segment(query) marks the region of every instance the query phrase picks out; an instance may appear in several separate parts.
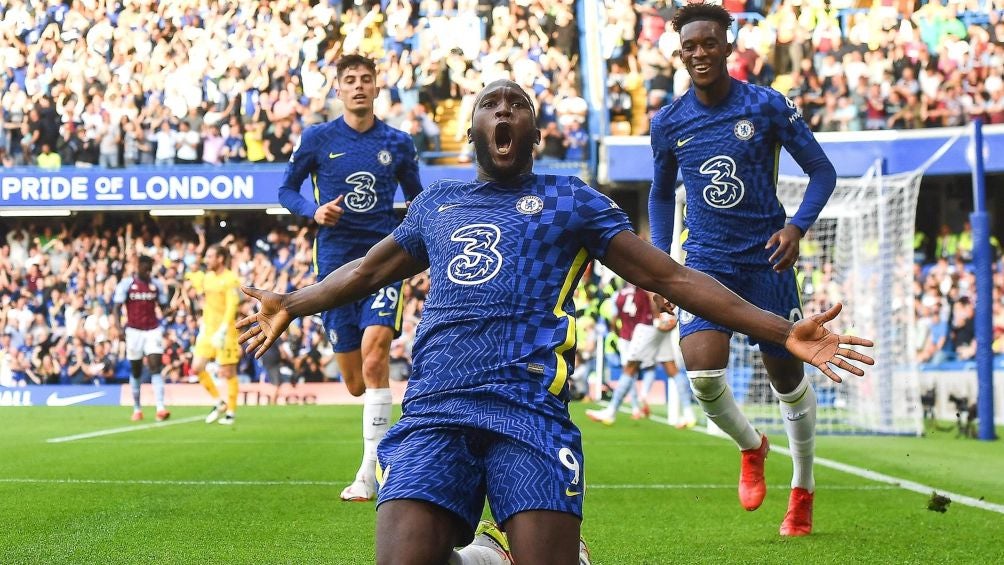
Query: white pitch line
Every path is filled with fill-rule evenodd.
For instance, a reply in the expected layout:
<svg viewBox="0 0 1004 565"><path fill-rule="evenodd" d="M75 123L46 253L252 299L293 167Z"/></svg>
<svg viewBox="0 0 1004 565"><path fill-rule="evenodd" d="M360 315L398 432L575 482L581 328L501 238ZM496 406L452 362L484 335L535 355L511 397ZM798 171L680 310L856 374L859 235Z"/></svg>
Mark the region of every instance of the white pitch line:
<svg viewBox="0 0 1004 565"><path fill-rule="evenodd" d="M911 481L876 472L871 470L817 456L814 460L815 464L826 467L877 482L885 483L898 488L926 495L937 493L948 497L953 502L997 513L1004 514L1004 505L988 502L984 500ZM790 457L790 451L786 448L772 445L770 450ZM731 439L726 436L709 433L705 427L698 427L693 430L724 439ZM630 412L625 407L621 407L620 412Z"/></svg>
<svg viewBox="0 0 1004 565"><path fill-rule="evenodd" d="M926 495L937 493L950 498L953 503L957 503L998 513L1004 514L1004 505L989 502L965 495L948 491L916 482L887 475L859 467L824 458L815 457L815 464L833 469L874 481L893 485L899 488ZM780 453L790 457L790 452L787 448L771 446L771 451Z"/></svg>
<svg viewBox="0 0 1004 565"><path fill-rule="evenodd" d="M110 435L144 430L204 420L203 416L195 416L187 418L177 419L141 425L127 426L68 436L47 439L46 443L60 443Z"/></svg>
<svg viewBox="0 0 1004 565"><path fill-rule="evenodd" d="M45 484L95 484L118 485L147 485L170 486L343 486L350 480L342 481L280 481L258 480L251 481L231 480L163 480L129 479L118 480L112 479L41 479L19 478L0 478L0 483Z"/></svg>
<svg viewBox="0 0 1004 565"><path fill-rule="evenodd" d="M906 490L926 495L937 493L950 498L952 502L993 512L1004 514L1004 505L989 502L962 494L952 492L904 479L880 473L868 469L816 456L813 461L817 465L830 468L870 480L888 484ZM784 447L770 445L770 451L791 457L790 450ZM698 427L693 430L698 431L722 439L731 440L726 436L708 433L707 428Z"/></svg>
<svg viewBox="0 0 1004 565"><path fill-rule="evenodd" d="M200 439L132 439L100 440L90 441L89 444L126 445L159 445L163 446L180 445L201 445L205 444L218 445L224 444L229 445L276 445L276 440L267 440L220 438L207 437ZM317 445L351 445L358 444L358 438L339 440L318 440L310 439L292 440L282 439L283 445L294 444Z"/></svg>
<svg viewBox="0 0 1004 565"><path fill-rule="evenodd" d="M111 485L146 485L169 486L323 486L342 487L348 480L343 481L275 480L170 480L138 479L48 479L14 478L0 478L0 483L39 484L88 484ZM736 484L588 484L586 489L609 490L683 490L736 489ZM833 485L820 489L825 490L897 490L894 486L865 485L852 486L847 485Z"/></svg>
<svg viewBox="0 0 1004 565"><path fill-rule="evenodd" d="M585 489L614 490L714 490L721 489L734 490L738 487L736 483L728 484L587 484ZM824 487L816 489L828 491L835 490L899 490L893 486L871 485L832 485Z"/></svg>

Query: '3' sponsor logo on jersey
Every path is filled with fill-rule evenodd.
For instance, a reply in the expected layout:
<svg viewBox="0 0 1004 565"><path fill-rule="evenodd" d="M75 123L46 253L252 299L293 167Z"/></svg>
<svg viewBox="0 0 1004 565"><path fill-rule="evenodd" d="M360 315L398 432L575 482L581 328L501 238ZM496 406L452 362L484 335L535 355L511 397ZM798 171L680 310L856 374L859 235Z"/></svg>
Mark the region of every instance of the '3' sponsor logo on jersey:
<svg viewBox="0 0 1004 565"><path fill-rule="evenodd" d="M349 175L345 182L353 186L353 190L346 195L344 201L346 208L354 212L366 212L374 208L377 202L376 181L375 177L372 173L364 171L360 171Z"/></svg>
<svg viewBox="0 0 1004 565"><path fill-rule="evenodd" d="M484 283L492 279L501 269L503 258L497 248L501 235L499 228L491 224L472 224L457 229L450 236L451 241L464 243L462 252L449 261L447 272L448 277L452 282L462 285L472 285Z"/></svg>
<svg viewBox="0 0 1004 565"><path fill-rule="evenodd" d="M703 190L704 200L711 206L717 208L731 208L738 204L744 196L745 188L743 181L736 176L736 163L730 156L719 155L705 161L699 168L699 172L711 177L710 182Z"/></svg>

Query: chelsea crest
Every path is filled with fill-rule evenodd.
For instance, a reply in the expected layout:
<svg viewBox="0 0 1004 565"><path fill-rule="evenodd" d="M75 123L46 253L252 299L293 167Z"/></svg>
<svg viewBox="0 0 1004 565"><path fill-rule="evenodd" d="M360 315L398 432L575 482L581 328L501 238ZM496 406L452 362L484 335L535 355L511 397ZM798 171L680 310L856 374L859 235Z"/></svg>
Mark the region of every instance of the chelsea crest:
<svg viewBox="0 0 1004 565"><path fill-rule="evenodd" d="M734 127L734 133L737 138L744 141L751 139L756 131L751 121L744 119L736 123Z"/></svg>
<svg viewBox="0 0 1004 565"><path fill-rule="evenodd" d="M516 205L517 211L528 216L540 212L543 208L543 201L539 196L533 195L526 195L519 199Z"/></svg>

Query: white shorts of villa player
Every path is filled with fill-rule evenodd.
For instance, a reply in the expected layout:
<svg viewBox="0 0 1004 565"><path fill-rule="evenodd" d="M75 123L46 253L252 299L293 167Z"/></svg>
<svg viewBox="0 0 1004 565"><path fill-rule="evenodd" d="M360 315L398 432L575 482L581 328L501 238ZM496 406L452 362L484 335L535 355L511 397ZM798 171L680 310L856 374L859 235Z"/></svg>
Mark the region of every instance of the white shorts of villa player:
<svg viewBox="0 0 1004 565"><path fill-rule="evenodd" d="M670 331L661 331L651 325L641 324L635 326L631 340L619 339L618 346L622 365L631 362L639 362L641 367L648 367L658 363L675 362L679 365L682 361L682 354L679 347L678 331L675 327Z"/></svg>
<svg viewBox="0 0 1004 565"><path fill-rule="evenodd" d="M163 329L159 327L151 330L144 330L128 327L125 328L126 346L126 356L128 360L133 361L139 360L148 355L162 354L164 350Z"/></svg>

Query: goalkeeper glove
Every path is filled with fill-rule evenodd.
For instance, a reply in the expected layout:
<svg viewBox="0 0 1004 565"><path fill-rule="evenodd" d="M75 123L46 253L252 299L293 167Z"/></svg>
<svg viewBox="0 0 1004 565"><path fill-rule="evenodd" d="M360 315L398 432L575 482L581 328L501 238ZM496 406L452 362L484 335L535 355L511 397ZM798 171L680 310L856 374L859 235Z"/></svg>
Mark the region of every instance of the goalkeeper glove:
<svg viewBox="0 0 1004 565"><path fill-rule="evenodd" d="M226 331L226 327L220 329L212 336L211 341L211 345L216 349L222 349L225 343Z"/></svg>

